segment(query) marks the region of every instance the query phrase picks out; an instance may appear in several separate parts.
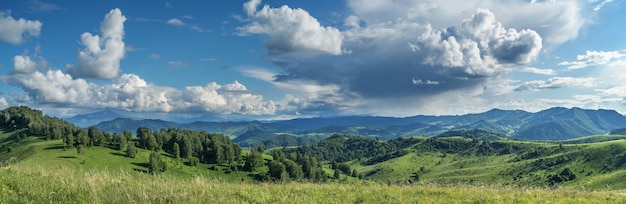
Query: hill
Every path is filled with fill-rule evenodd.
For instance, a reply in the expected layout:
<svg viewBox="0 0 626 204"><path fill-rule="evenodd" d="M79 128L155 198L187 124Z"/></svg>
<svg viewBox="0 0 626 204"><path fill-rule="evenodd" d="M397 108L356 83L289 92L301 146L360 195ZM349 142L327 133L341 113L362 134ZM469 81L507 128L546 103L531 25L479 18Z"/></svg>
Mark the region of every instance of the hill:
<svg viewBox="0 0 626 204"><path fill-rule="evenodd" d="M99 132L96 128L80 129L62 120L46 116L39 111L23 107L15 107L0 111L0 186L0 199L9 202L85 202L94 203L139 202L173 202L196 203L205 202L207 198L225 202L314 202L327 200L365 202L509 202L512 197L521 202L548 202L556 200L576 203L592 201L613 202L624 201L620 194L573 189L626 189L626 143L617 136L604 135L562 141L566 144L520 141L484 130L461 130L449 131L434 137L411 137L382 140L373 138L335 134L317 143L294 148L274 149L269 156L254 150L245 151L222 135L198 131L173 128L153 131L145 127L137 130L137 139L128 140L128 145L121 145L126 133L107 137L108 132ZM274 142L303 142L302 138L281 133ZM549 190L534 187L552 187L565 185L566 189ZM128 153L135 143L138 147L132 157ZM258 184L259 180L279 182ZM302 181L327 183L322 185ZM287 181L297 181L297 183L283 184ZM69 137L75 142L67 143Z"/></svg>
<svg viewBox="0 0 626 204"><path fill-rule="evenodd" d="M623 139L604 142L573 144L562 144L505 140L490 140L473 135L469 136L421 137L401 138L388 141L378 141L368 138L340 135L336 135L314 145L310 145L288 150L290 152L297 152L304 155L311 155L331 161L346 162L355 170L364 174L366 178L381 182L403 183L410 182L448 184L535 186L568 186L595 189L605 188L618 189L626 189L626 182L623 182L626 177L626 144Z"/></svg>
<svg viewBox="0 0 626 204"><path fill-rule="evenodd" d="M171 128L177 128L197 130L220 133L228 135L244 146L258 144L279 134L286 133L296 136L323 137L329 137L334 134L360 135L385 140L418 135L435 136L450 131L480 129L518 139L527 140L563 140L592 135L604 134L626 126L626 118L613 110L588 110L576 108L553 108L534 113L518 110L502 110L496 109L483 113L452 116L417 116L402 118L366 116L353 116L325 118L307 118L278 121L261 122L257 121L213 122L198 121L190 123L178 123L160 120L148 119L130 119L120 118L110 121L102 122L95 126L100 129L115 132L119 132L125 129L133 130L144 125L152 129Z"/></svg>

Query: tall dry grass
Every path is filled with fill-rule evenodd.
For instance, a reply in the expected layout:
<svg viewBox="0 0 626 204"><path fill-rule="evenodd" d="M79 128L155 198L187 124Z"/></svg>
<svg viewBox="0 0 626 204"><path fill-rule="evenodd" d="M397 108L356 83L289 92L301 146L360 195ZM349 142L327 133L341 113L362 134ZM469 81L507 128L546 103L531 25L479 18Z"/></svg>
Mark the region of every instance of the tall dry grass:
<svg viewBox="0 0 626 204"><path fill-rule="evenodd" d="M502 187L454 186L428 185L401 186L365 183L355 184L342 184L288 183L284 184L229 182L218 179L209 179L198 177L190 178L162 175L156 176L135 172L109 170L103 171L90 171L83 173L61 166L55 168L22 166L18 165L0 168L0 202L5 203L625 203L626 199L620 193L605 191L591 191L571 189L518 188Z"/></svg>

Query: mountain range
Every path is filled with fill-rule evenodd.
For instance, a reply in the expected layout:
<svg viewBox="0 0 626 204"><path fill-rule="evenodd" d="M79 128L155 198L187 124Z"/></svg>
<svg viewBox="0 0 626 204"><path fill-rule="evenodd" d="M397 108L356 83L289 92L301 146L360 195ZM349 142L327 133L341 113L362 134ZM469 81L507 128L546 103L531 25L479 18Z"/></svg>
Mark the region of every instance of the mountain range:
<svg viewBox="0 0 626 204"><path fill-rule="evenodd" d="M400 118L393 117L359 116L304 118L278 121L244 121L228 122L198 121L187 123L174 122L157 119L146 119L118 117L114 119L100 122L94 126L102 130L120 132L126 129L133 131L142 126L148 127L152 129L171 128L180 128L196 130L202 130L229 135L235 141L243 145L261 142L282 133L300 137L324 138L337 133L373 137L385 140L401 137L418 135L435 136L453 130L468 130L479 129L508 136L512 138L526 140L562 140L591 135L606 134L615 129L626 127L626 117L613 110L594 110L556 107L533 113L520 110L505 110L495 109L482 113L451 116L428 116L422 115ZM81 118L102 118L115 116L110 110L86 115L76 116L72 119Z"/></svg>

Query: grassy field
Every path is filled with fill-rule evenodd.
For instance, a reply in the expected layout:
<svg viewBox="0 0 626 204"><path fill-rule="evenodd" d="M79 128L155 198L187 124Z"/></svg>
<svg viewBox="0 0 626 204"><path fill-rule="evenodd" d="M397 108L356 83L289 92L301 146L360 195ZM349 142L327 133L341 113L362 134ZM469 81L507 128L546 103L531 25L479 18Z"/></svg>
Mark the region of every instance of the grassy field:
<svg viewBox="0 0 626 204"><path fill-rule="evenodd" d="M0 168L0 200L7 203L625 203L626 199L620 192L604 191L591 191L575 189L517 188L492 186L486 187L459 185L450 186L432 185L413 185L407 186L364 183L342 184L287 183L283 184L236 182L202 177L184 177L168 175L160 175L154 176L133 171L115 170L98 170L78 171L73 168L62 165L55 167L19 164Z"/></svg>
<svg viewBox="0 0 626 204"><path fill-rule="evenodd" d="M417 175L420 183L457 184L488 185L501 185L547 187L551 185L548 181L548 176L558 174L566 168L570 169L576 176L576 179L562 182L555 185L562 186L602 190L626 189L626 142L622 140L611 140L602 142L562 145L551 143L512 141L506 142L528 145L528 149L516 154L500 154L479 156L462 153L454 153L438 151L424 151L409 148L410 152L403 156L386 161L370 165L365 165L357 161L351 163L354 168L363 173L370 179L381 182L400 183L406 182Z"/></svg>
<svg viewBox="0 0 626 204"><path fill-rule="evenodd" d="M147 174L149 151L139 149L136 158L125 157L124 152L104 147L88 147L82 155L77 154L76 149L64 149L61 140L45 140L32 136L24 138L17 142L13 138L17 132L0 132L0 145L4 145L0 154L3 166L0 170L0 203L224 203L622 203L626 202L626 172L624 168L626 161L626 144L623 140L571 145L565 145L557 150L557 144L510 141L516 143L528 143L535 150L552 150L530 159L519 160L517 154L479 156L431 151L412 150L409 154L373 165L362 165L356 161L351 162L352 166L375 182L348 177L323 183L290 182L286 183L260 183L253 179L255 173L241 172L226 173L223 166L203 164L194 167L184 164L184 160L177 160L162 152L169 169L165 173L157 175ZM563 183L557 187L542 185L543 180L536 181L537 177L559 171L568 166L579 176L576 180ZM569 158L564 162L535 170L537 161L545 162L560 161L564 158ZM407 179L414 177L417 172L419 180L408 184ZM333 170L325 169L327 175L333 175ZM267 155L263 155L266 160L272 159ZM591 169L598 169L593 173L589 173ZM9 145L12 151L7 151Z"/></svg>

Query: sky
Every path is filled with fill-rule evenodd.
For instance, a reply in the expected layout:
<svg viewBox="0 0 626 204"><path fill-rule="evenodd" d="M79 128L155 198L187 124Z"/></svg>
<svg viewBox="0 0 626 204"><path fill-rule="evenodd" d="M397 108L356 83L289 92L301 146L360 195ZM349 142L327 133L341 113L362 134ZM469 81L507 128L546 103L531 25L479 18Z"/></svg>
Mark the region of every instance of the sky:
<svg viewBox="0 0 626 204"><path fill-rule="evenodd" d="M235 118L260 119L284 119L306 117L352 115L369 115L402 117L416 115L455 115L483 112L494 108L510 110L517 109L534 112L553 107L577 107L591 109L612 109L626 114L626 64L625 3L619 0L505 0L341 0L161 1L86 1L10 0L0 2L0 108L18 105L27 105L61 118L105 109L122 110L154 117L197 117L209 115L227 120Z"/></svg>

